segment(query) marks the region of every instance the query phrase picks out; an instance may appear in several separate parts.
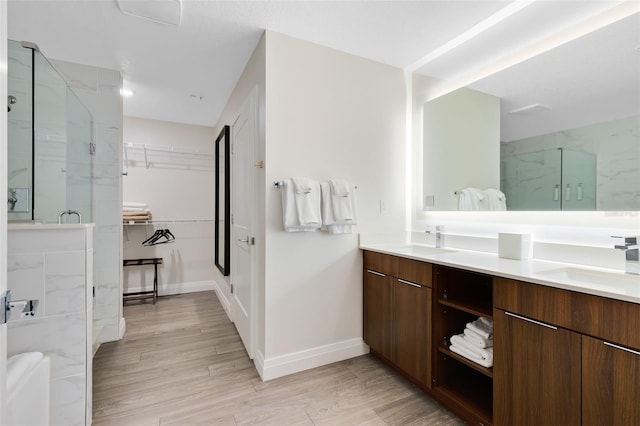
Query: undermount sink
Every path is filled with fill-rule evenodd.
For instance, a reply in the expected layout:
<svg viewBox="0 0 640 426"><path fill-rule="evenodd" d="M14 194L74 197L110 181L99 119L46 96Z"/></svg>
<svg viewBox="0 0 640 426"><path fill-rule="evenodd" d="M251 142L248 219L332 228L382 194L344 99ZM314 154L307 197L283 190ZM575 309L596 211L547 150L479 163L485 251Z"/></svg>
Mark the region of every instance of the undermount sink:
<svg viewBox="0 0 640 426"><path fill-rule="evenodd" d="M611 272L587 269L575 267L565 267L561 268L537 272L537 275L544 276L550 279L566 282L572 282L580 284L585 284L591 287L598 287L607 288L625 286L640 286L640 276L636 275L628 274L621 272Z"/></svg>
<svg viewBox="0 0 640 426"><path fill-rule="evenodd" d="M455 250L425 246L415 245L408 245L395 248L394 251L405 254L420 255L425 255L425 256L442 254L455 252Z"/></svg>

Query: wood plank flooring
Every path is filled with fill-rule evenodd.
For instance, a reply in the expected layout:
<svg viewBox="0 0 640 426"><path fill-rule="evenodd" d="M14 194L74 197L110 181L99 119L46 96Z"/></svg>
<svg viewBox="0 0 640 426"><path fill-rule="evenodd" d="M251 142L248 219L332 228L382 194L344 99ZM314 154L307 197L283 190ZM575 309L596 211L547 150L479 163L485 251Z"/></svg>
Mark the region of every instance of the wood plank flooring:
<svg viewBox="0 0 640 426"><path fill-rule="evenodd" d="M214 292L202 292L159 298L155 306L149 302L128 302L124 309L127 331L123 340L102 345L93 360L93 424L97 426L108 425L181 425L408 425L463 425L461 421L372 356L367 355L266 382L261 381L252 362L248 357L233 324L229 321Z"/></svg>

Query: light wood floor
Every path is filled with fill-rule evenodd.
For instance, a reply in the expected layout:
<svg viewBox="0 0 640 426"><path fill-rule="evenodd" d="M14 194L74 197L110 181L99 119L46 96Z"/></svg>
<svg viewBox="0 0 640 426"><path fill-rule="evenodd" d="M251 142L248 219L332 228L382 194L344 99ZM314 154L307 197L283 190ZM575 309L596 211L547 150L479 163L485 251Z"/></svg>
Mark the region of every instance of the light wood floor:
<svg viewBox="0 0 640 426"><path fill-rule="evenodd" d="M93 425L110 425L340 425L462 425L461 421L427 397L423 393L372 356L367 355L262 383L233 326L228 319L214 292L203 292L159 298L157 304L134 302L123 309L128 329L123 340L102 345L94 358L93 385Z"/></svg>

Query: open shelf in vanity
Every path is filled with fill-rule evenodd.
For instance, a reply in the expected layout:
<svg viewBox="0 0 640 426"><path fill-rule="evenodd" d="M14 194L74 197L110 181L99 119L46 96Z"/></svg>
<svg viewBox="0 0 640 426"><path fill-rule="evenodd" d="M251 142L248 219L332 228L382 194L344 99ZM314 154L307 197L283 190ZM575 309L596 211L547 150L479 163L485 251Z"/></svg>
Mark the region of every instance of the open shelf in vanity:
<svg viewBox="0 0 640 426"><path fill-rule="evenodd" d="M443 403L454 409L457 413L462 414L464 419L474 424L489 425L493 423L493 369L482 366L449 350L449 340L453 335L463 333L467 323L474 321L480 317L492 318L492 310L493 306L492 295L493 286L492 277L468 271L441 266L434 266L433 336L435 345L433 377L433 391Z"/></svg>

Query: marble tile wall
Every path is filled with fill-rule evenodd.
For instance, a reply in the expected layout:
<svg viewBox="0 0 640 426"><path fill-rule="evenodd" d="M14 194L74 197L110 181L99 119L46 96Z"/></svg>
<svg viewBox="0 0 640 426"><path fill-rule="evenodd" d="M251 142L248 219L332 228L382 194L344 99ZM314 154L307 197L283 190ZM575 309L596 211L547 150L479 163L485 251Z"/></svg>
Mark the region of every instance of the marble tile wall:
<svg viewBox="0 0 640 426"><path fill-rule="evenodd" d="M19 310L14 308L8 325L7 352L8 356L31 351L41 352L51 357L51 424L82 425L91 417L91 380L92 360L91 356L92 306L92 262L93 226L61 227L57 225L30 225L17 229L9 224L8 239L8 254L7 283L14 300L25 299L39 299L39 305L34 317L21 318Z"/></svg>
<svg viewBox="0 0 640 426"><path fill-rule="evenodd" d="M123 236L121 214L122 192L121 182L122 164L122 100L120 94L122 83L122 77L119 71L56 60L51 60L54 66L93 116L93 132L96 152L92 162L92 186L93 196L92 207L93 221L96 225L95 233L94 260L95 295L94 314L94 323L98 342L117 341L121 336L120 326L122 315L121 293L122 271L122 240Z"/></svg>
<svg viewBox="0 0 640 426"><path fill-rule="evenodd" d="M640 210L640 198L638 188L640 180L640 117L636 116L626 118L529 138L501 144L501 156L507 154L519 154L539 151L559 147L570 148L580 151L596 154L597 179L596 210L619 211L635 211Z"/></svg>

